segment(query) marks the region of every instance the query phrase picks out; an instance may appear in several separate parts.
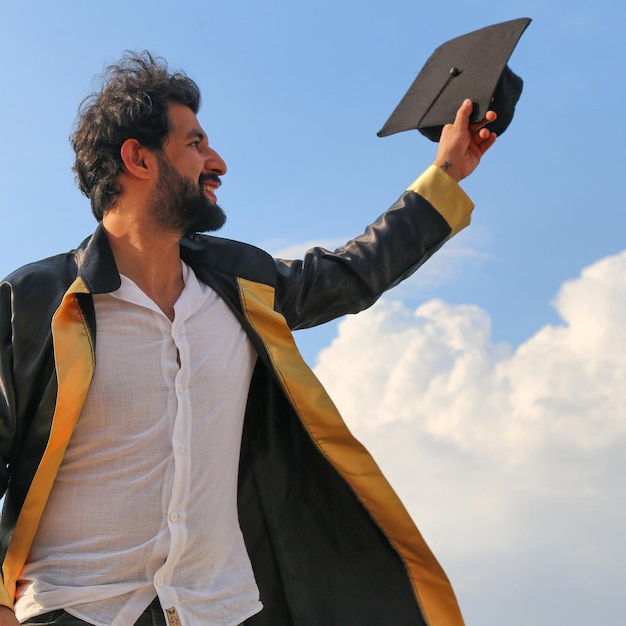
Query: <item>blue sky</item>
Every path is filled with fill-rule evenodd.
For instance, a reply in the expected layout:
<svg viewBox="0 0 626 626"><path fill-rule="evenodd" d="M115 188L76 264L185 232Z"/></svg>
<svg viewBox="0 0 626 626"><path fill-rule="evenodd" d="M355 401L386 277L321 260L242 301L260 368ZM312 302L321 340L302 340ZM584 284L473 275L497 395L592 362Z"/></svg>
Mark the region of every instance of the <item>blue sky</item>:
<svg viewBox="0 0 626 626"><path fill-rule="evenodd" d="M290 2L283 0L214 2L209 0L110 2L0 0L1 123L0 182L3 193L0 238L0 275L20 265L76 246L95 226L87 201L74 188L68 139L78 103L94 89L93 77L125 50L148 49L188 72L202 87L204 102L199 116L214 146L230 166L219 195L229 220L222 233L278 253L305 248L308 243L335 245L362 231L433 160L436 146L414 131L379 139L376 134L427 58L444 41L480 27L518 17L534 18L509 62L526 84L512 125L463 187L477 204L472 225L416 275L365 315L297 334L304 356L316 367L354 430L374 451L454 582L469 626L620 624L626 604L618 580L623 580L624 466L626 415L622 386L626 341L621 326L626 221L621 179L624 162L624 7L616 1L491 1L428 3L407 0ZM377 363L375 397L354 385L365 359ZM450 341L426 341L431 327ZM373 422L362 418L373 407Z"/></svg>

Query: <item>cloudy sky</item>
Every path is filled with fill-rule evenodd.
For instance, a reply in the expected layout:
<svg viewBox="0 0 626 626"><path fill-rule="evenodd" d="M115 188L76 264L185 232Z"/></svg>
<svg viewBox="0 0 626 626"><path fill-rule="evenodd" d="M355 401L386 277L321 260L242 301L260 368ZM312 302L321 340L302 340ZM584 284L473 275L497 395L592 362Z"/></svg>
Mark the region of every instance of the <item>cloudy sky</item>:
<svg viewBox="0 0 626 626"><path fill-rule="evenodd" d="M432 160L436 146L414 131L380 139L375 135L432 51L447 39L490 24L520 17L534 18L509 62L526 83L513 124L464 187L477 205L472 224L415 275L367 312L297 335L303 354L316 369L356 434L367 444L402 497L453 582L469 626L622 626L626 609L623 565L626 560L626 399L626 332L623 320L626 307L626 215L623 189L626 90L623 81L625 8L618 1L528 0L424 3L413 0L223 1L201 0L110 2L0 0L1 123L0 178L1 189L0 272L3 276L19 265L75 246L95 227L88 204L74 188L68 139L78 103L94 89L93 77L125 50L151 50L196 79L205 95L200 120L229 166L219 198L229 217L223 235L254 243L277 254L295 256L312 244L339 245L377 217Z"/></svg>

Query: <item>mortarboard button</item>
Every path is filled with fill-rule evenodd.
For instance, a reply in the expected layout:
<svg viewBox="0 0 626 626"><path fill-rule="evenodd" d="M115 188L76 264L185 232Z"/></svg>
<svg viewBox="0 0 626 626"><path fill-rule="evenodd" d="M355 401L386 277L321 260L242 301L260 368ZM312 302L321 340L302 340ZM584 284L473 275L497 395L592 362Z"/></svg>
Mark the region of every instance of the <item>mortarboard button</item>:
<svg viewBox="0 0 626 626"><path fill-rule="evenodd" d="M499 117L486 127L501 136L512 120L516 104L521 94L523 83L522 79L511 71L507 63L522 34L531 22L530 18L520 18L479 29L448 41L435 50L381 130L377 134L381 137L407 130L416 129L433 141L439 141L443 126L454 121L457 109L466 97L475 102L471 122L482 120L488 110L494 110Z"/></svg>

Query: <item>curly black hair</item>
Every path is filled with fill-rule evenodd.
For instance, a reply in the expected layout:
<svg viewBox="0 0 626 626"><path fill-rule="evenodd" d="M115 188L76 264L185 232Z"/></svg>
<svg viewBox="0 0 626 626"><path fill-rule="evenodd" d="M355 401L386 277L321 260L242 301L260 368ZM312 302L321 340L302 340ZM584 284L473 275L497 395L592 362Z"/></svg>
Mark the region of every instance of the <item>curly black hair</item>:
<svg viewBox="0 0 626 626"><path fill-rule="evenodd" d="M123 167L120 151L122 145L127 139L134 138L149 149L160 150L169 132L168 103L173 102L186 105L196 114L200 106L200 91L196 83L181 71L170 72L165 61L145 51L141 53L126 52L120 61L106 68L101 77L101 89L86 98L79 107L74 131L70 139L76 157L73 169L79 189L90 199L93 214L100 222L107 209L111 208L120 192L118 177Z"/></svg>

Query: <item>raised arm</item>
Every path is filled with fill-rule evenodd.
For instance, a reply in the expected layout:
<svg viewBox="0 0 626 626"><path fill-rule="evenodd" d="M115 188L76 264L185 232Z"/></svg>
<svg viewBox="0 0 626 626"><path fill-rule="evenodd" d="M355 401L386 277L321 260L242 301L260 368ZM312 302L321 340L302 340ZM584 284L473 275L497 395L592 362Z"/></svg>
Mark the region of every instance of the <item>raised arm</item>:
<svg viewBox="0 0 626 626"><path fill-rule="evenodd" d="M277 279L277 303L292 329L314 326L348 313L355 313L370 306L387 290L408 277L449 239L469 224L473 204L457 184L477 167L482 156L495 142L496 136L483 126L496 118L495 112L488 112L484 121L470 125L473 104L467 99L458 110L454 123L444 127L435 161L408 189L395 204L366 229L364 233L333 252L319 248L310 249L301 260L276 259Z"/></svg>

